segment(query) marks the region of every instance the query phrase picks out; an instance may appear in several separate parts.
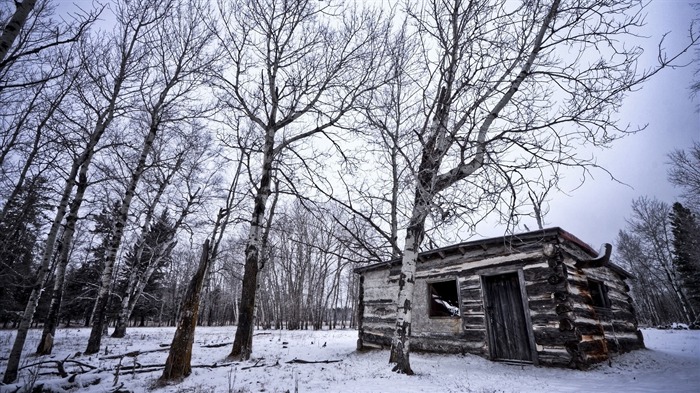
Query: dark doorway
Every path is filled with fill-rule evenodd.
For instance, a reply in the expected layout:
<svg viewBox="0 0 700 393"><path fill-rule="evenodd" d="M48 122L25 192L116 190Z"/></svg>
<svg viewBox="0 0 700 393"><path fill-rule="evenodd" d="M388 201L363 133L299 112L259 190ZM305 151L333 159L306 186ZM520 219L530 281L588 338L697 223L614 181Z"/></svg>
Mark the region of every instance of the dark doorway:
<svg viewBox="0 0 700 393"><path fill-rule="evenodd" d="M528 327L525 317L518 276L517 272L483 277L484 291L486 306L486 314L489 331L489 345L491 349L491 355L494 360L532 361L532 355L528 331Z"/></svg>

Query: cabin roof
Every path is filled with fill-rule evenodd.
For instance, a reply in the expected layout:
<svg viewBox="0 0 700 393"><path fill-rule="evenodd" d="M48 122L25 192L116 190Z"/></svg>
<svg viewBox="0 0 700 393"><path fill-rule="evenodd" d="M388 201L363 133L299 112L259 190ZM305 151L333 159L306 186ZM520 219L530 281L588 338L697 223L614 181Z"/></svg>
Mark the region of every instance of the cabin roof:
<svg viewBox="0 0 700 393"><path fill-rule="evenodd" d="M506 244L515 245L529 243L535 241L543 242L558 237L560 237L574 244L593 258L597 257L598 253L589 245L570 233L559 227L552 227L543 229L505 236L495 237L464 242L440 248L420 252L418 256L418 262L430 260L437 256L441 258L459 253L463 254L470 250L481 248L484 250L490 246L500 244ZM391 260L372 264L356 268L354 273L361 273L373 270L378 270L401 264L401 258L396 258ZM612 269L612 270L626 278L630 278L633 276L624 269L609 261L606 265Z"/></svg>

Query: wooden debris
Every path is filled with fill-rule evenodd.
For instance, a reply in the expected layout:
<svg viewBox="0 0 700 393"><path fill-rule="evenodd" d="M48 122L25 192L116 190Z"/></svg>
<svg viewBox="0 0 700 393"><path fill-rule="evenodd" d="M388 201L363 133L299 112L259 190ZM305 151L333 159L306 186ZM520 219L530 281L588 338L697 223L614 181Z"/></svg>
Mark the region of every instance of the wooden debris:
<svg viewBox="0 0 700 393"><path fill-rule="evenodd" d="M255 364L251 366L241 367L241 370L245 370L255 368L261 367L265 367L266 366L264 363L262 364L259 363L263 360L262 359L258 359L255 363Z"/></svg>
<svg viewBox="0 0 700 393"><path fill-rule="evenodd" d="M100 360L117 359L123 358L126 357L136 357L142 354L166 351L170 349L169 347L164 347L166 348L161 348L157 349L141 351L140 350L128 352L127 353L114 355L106 356L99 358Z"/></svg>
<svg viewBox="0 0 700 393"><path fill-rule="evenodd" d="M221 343L201 345L201 347L206 348L217 348L231 345L234 343L232 342L225 342Z"/></svg>
<svg viewBox="0 0 700 393"><path fill-rule="evenodd" d="M341 360L329 360L311 361L300 359L295 358L291 360L286 362L288 364L320 364L318 363L324 364L337 363L343 361Z"/></svg>

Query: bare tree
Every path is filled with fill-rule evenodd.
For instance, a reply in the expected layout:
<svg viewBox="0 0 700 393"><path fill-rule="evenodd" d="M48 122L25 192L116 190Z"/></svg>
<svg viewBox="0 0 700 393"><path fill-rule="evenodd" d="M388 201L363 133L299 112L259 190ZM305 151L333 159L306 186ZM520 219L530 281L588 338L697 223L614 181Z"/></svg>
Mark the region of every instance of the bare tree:
<svg viewBox="0 0 700 393"><path fill-rule="evenodd" d="M84 151L75 158L67 174L62 188L59 192L55 215L48 232L44 247L33 282L31 292L22 316L9 358L3 380L4 384L12 382L16 379L20 359L28 331L33 319L50 267L54 250L59 233L81 165L90 161L93 150L101 135L99 127L97 127ZM27 171L38 151L36 147L47 122L52 119L66 95L73 87L75 74L67 72L71 67L69 59L61 58L64 66L52 69L62 70L55 74L50 73L39 78L19 81L10 80L8 76L22 74L22 68L28 74L32 74L39 60L24 61L42 51L47 54L47 48L54 48L61 44L54 41L31 48L21 40L10 57L4 59L0 70L2 85L1 91L35 85L41 86L48 80L64 76L68 82L59 82L58 85L63 87L54 98L49 100L48 114L30 111L41 119L35 131L34 146L25 161L17 186L21 186ZM15 124L14 131L10 133L9 143L3 146L3 159L16 141L15 135L26 130L24 119L20 118ZM97 15L88 15L78 30L79 34L66 42L73 42L82 36L86 29L95 19ZM5 43L9 46L13 44L15 37L23 32L12 32L5 29L3 36L6 32L10 35ZM51 53L58 56L71 54L70 50L62 54L57 50ZM55 37L63 37L60 26L55 26L59 34ZM42 34L31 30L25 34ZM5 207L14 202L10 199L6 203ZM20 29L22 24L12 27Z"/></svg>
<svg viewBox="0 0 700 393"><path fill-rule="evenodd" d="M676 57L659 54L660 63L656 68L638 73L636 65L642 49L625 46L623 37L631 37L642 22L643 3L636 1L610 3L592 0L573 4L559 1L514 3L503 1L482 2L459 0L444 1L434 0L407 7L414 31L423 46L421 60L424 64L422 75L416 80L423 85L422 108L425 118L413 137L421 145L419 164L414 176L415 191L412 210L406 232L399 286L397 319L390 360L396 372L412 374L409 360L413 294L417 254L426 232L426 220L446 202L459 201L459 205L472 207L468 215L477 220L486 212L496 209L509 220L519 203L512 179L527 168L542 168L562 165L586 168L595 166L594 161L575 155L575 148L586 145L605 146L628 131L616 124L615 115L627 91L670 64ZM439 214L433 220L439 221L445 214Z"/></svg>
<svg viewBox="0 0 700 393"><path fill-rule="evenodd" d="M621 258L637 275L641 281L635 285L635 291L639 296L638 300L645 306L649 319L655 323L670 323L672 318L680 317L687 322L693 322L695 318L693 309L684 292L679 278L674 267L673 252L673 238L670 214L672 210L670 206L664 202L652 198L640 197L632 202L632 216L627 221L627 231L621 231L618 240L619 254ZM677 310L675 314L672 310Z"/></svg>
<svg viewBox="0 0 700 393"><path fill-rule="evenodd" d="M253 124L259 142L256 161L260 171L253 191L254 203L245 253L246 258L237 331L231 357L250 358L254 308L267 201L271 193L274 163L283 152L317 136L326 137L333 141L330 133L351 110L357 107L358 100L375 87L372 70L378 63L376 39L380 31L375 15L367 11L347 12L336 5L307 0L295 0L281 3L267 0L246 0L232 3L220 2L221 32L218 37L232 67L219 77L220 96L229 109L242 114L247 120L246 126Z"/></svg>
<svg viewBox="0 0 700 393"><path fill-rule="evenodd" d="M86 353L96 353L99 349L113 267L121 244L130 207L140 180L147 168L146 161L152 150L156 136L187 119L201 117L202 113L199 108L191 109L187 107L188 101L196 101L195 92L212 61L205 55L208 48L207 42L210 36L204 32L203 20L206 10L195 1L169 2L164 3L147 0L145 4L128 4L129 12L140 15L147 15L140 21L148 26L143 38L144 49L152 55L141 59L147 66L141 75L141 101L136 109L141 111L142 116L131 123L138 128L145 128L146 132L121 200L120 209L115 219L106 255L100 289L96 303L96 312ZM141 7L146 7L151 13L142 11ZM192 200L198 197L195 190ZM125 328L124 320L121 327ZM118 335L124 332L120 330Z"/></svg>
<svg viewBox="0 0 700 393"><path fill-rule="evenodd" d="M348 233L355 234L354 241L361 246L368 257L367 262L373 261L377 262L400 256L402 252L399 241L399 230L407 220L405 206L407 202L405 197L415 158L415 149L411 149L412 131L420 124L420 113L411 110L421 92L414 82L413 72L418 70L416 66L417 44L409 38L408 26L404 23L396 32L388 33L384 38L385 60L377 72L384 76L385 83L374 92L370 98L364 100L358 123L353 125L355 137L362 142L345 148L337 181L328 178L325 182L315 182L321 195L334 201L352 214L350 221L340 209L336 218L338 225L344 226ZM363 237L357 225L366 226L370 231ZM381 242L373 241L379 238Z"/></svg>
<svg viewBox="0 0 700 393"><path fill-rule="evenodd" d="M128 320L149 279L175 244L175 232L181 229L187 217L201 201L202 189L189 189L195 179L206 167L207 152L211 147L206 138L201 137L199 129L206 128L200 123L187 124L182 119L202 117L206 110L193 104L189 109L187 101L196 102L192 94L201 84L205 75L212 63L212 57L207 54L209 35L205 27L205 21L209 13L201 3L194 1L184 1L174 6L167 21L156 28L148 39L162 44L155 51L161 51L154 65L162 70L153 77L156 83L161 85L160 90L155 89L152 96L144 99L144 106L148 107L150 102L154 102L152 109L149 108L150 126L143 152L148 156L153 150L153 145L148 146L148 137L155 138L157 133L188 133L191 137L173 138L177 144L174 165L162 181L155 198L147 209L136 253L136 260L140 260L146 244L143 240L148 232L155 209L166 187L172 184L175 176L185 164L185 184L179 183L180 187L187 185L188 191L184 196L185 202L173 227L174 232L164 240L157 250L150 250L151 256L143 271L132 269L127 282L127 289L121 298L121 307L112 337L124 337Z"/></svg>
<svg viewBox="0 0 700 393"><path fill-rule="evenodd" d="M83 34L101 12L87 13L76 19L75 24L56 25L54 21L46 24L36 23L46 15L53 13L54 3L49 0L24 0L24 2L14 1L15 10L7 20L0 20L2 31L0 35L0 75L6 76L6 70L15 67L17 62L23 62L28 58L36 57L42 52L48 52L56 47L77 42ZM25 81L24 86L39 81ZM9 2L1 7L8 7L5 11L9 12Z"/></svg>
<svg viewBox="0 0 700 393"><path fill-rule="evenodd" d="M163 373L158 381L164 382L172 380L176 380L188 376L191 372L191 357L201 293L204 277L208 268L210 252L209 240L206 240L203 245L200 259L198 267L187 288L182 303L182 311L167 359Z"/></svg>
<svg viewBox="0 0 700 393"><path fill-rule="evenodd" d="M36 3L36 0L26 0L22 2L15 2L16 9L11 19L7 22L3 28L2 35L0 35L0 63L4 60L7 54L28 18Z"/></svg>
<svg viewBox="0 0 700 393"><path fill-rule="evenodd" d="M682 195L689 205L694 207L696 210L700 209L700 142L695 141L691 147L686 150L676 149L669 154L670 163L670 167L668 171L668 177L672 184L678 187L683 191Z"/></svg>

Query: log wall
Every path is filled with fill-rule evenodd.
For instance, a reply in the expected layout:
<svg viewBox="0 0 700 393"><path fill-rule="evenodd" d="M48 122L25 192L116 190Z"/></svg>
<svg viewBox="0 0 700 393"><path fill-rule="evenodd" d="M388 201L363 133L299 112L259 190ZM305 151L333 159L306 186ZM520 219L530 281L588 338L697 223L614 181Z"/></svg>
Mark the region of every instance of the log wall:
<svg viewBox="0 0 700 393"><path fill-rule="evenodd" d="M609 352L624 352L643 347L643 340L637 328L637 321L623 276L607 267L579 269L575 265L577 261L592 257L567 239L554 237L515 245L503 243L463 249L448 255L432 253L428 260L420 260L417 266L411 341L411 350L450 353L469 353L490 357L488 334L482 287L482 276L521 271L521 284L524 288L532 341L536 355L533 363L551 366L585 368L591 364L608 359ZM400 271L400 265L385 265L362 271L361 323L357 347L390 347L394 329L396 314L397 281ZM457 280L461 315L457 317L429 317L428 283L445 280ZM588 277L607 284L611 308L606 309L594 308L588 286Z"/></svg>

